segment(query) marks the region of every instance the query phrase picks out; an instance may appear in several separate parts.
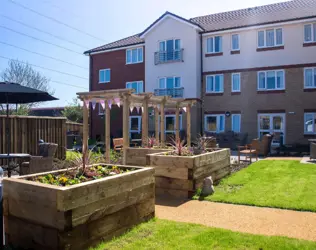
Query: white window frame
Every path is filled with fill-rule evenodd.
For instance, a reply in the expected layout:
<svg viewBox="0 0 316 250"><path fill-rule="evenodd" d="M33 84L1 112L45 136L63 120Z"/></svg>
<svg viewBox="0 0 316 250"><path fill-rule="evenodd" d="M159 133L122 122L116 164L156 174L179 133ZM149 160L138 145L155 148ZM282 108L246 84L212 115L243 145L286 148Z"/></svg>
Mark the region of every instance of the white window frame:
<svg viewBox="0 0 316 250"><path fill-rule="evenodd" d="M223 36L219 35L215 35L217 36L211 36L206 38L206 53L210 54L221 53L223 52ZM215 46L216 48L215 42L215 38L217 37L221 37L221 50L216 52L215 51ZM213 39L213 52L208 50L208 39Z"/></svg>
<svg viewBox="0 0 316 250"><path fill-rule="evenodd" d="M268 71L258 71L257 74L257 90L260 91L270 91L281 90L285 90L286 86L285 85L286 82L285 77L285 70L270 70ZM267 76L268 72L275 72L276 89L268 89L267 86ZM277 72L283 72L283 86L282 88L278 88L277 85ZM260 73L265 73L265 88L260 88L260 79L259 77Z"/></svg>
<svg viewBox="0 0 316 250"><path fill-rule="evenodd" d="M310 23L304 24L303 31L304 38L302 39L304 39L304 43L315 43L316 41L316 40L314 40L315 35L314 32L314 25L316 25L316 21L315 23ZM305 38L305 26L308 26L306 25L311 25L311 41L306 41Z"/></svg>
<svg viewBox="0 0 316 250"><path fill-rule="evenodd" d="M205 85L206 93L223 93L224 91L224 74L217 74L215 75L207 75L206 78L206 83ZM221 76L222 78L222 85L220 89L222 90L218 91L215 91L215 83L216 76ZM214 78L213 80L214 88L213 88L214 90L212 91L208 91L207 85L208 81L207 79L209 78L210 77Z"/></svg>
<svg viewBox="0 0 316 250"><path fill-rule="evenodd" d="M99 84L104 83L109 83L111 80L111 69L109 68L105 69L100 69L99 72ZM110 72L110 77L109 81L106 81L106 79L103 83L100 78L100 73L103 72L104 70L105 72L108 71ZM105 75L107 74L105 73L104 73Z"/></svg>
<svg viewBox="0 0 316 250"><path fill-rule="evenodd" d="M220 133L225 132L225 126L226 128L225 124L226 120L225 122L225 114L207 114L209 115L204 115L204 130L207 132L216 133ZM216 131L212 131L206 130L207 126L207 118L210 117L216 117L216 125L217 129ZM220 121L219 117L223 117L223 128L221 131L219 124L220 126Z"/></svg>
<svg viewBox="0 0 316 250"><path fill-rule="evenodd" d="M231 119L231 130L236 133L240 133L241 131L241 114L232 114ZM234 125L233 127L234 124L234 120L233 117L234 117L237 116L239 117L239 131L235 131L234 129Z"/></svg>
<svg viewBox="0 0 316 250"><path fill-rule="evenodd" d="M143 93L144 91L144 86L143 81L129 81L131 82L126 82L126 87L127 89L131 89L127 87L129 85L127 84L137 83L137 88L134 93L135 94ZM139 84L142 84L142 88L143 88L141 93L140 91L139 93Z"/></svg>
<svg viewBox="0 0 316 250"><path fill-rule="evenodd" d="M144 55L143 51L144 53L143 47L138 47L136 48L126 49L126 60L126 64L133 64L142 63L144 59ZM136 62L132 62L132 52L133 50L137 50L137 58ZM129 62L127 61L128 59L128 55L127 57L128 51L130 51L131 55L131 62ZM142 50L142 60L139 60L138 55L139 57L139 50Z"/></svg>
<svg viewBox="0 0 316 250"><path fill-rule="evenodd" d="M180 38L169 38L171 39L159 40L158 43L158 51L161 52L167 52L167 41L172 40L173 40L173 43L174 51L181 51L182 46L182 42ZM165 45L165 51L160 51L160 44L162 41ZM175 49L176 42L174 41L179 40L179 49Z"/></svg>
<svg viewBox="0 0 316 250"><path fill-rule="evenodd" d="M132 133L136 133L140 134L141 130L141 128L142 116L129 116L129 128L130 136ZM131 125L131 120L134 118L138 118L138 130L132 130L131 127L132 123Z"/></svg>
<svg viewBox="0 0 316 250"><path fill-rule="evenodd" d="M241 73L232 73L231 78L231 89L232 87L231 91L234 92L241 92ZM233 87L233 85L234 81L233 83L234 75L238 75L239 79L239 89L238 90L234 90Z"/></svg>
<svg viewBox="0 0 316 250"><path fill-rule="evenodd" d="M315 113L311 112L306 112L308 113L304 113L304 134L316 134L315 123L316 117L316 113L314 112ZM305 126L306 120L306 116L308 115L312 115L313 117L313 121L312 125L313 131L311 132L306 131Z"/></svg>
<svg viewBox="0 0 316 250"><path fill-rule="evenodd" d="M231 51L240 51L240 34L237 34L235 33L231 35ZM237 35L238 37L238 48L234 49L233 46L233 36L234 36Z"/></svg>
<svg viewBox="0 0 316 250"><path fill-rule="evenodd" d="M304 89L315 89L316 87L316 83L314 75L316 74L316 67L310 67L308 68L304 68ZM313 70L312 81L313 86L306 86L306 70Z"/></svg>
<svg viewBox="0 0 316 250"><path fill-rule="evenodd" d="M158 89L167 89L167 78L173 78L173 87L174 89L178 89L182 88L182 81L181 77L177 76L172 76L168 77L159 77L158 80ZM175 79L178 78L180 79L180 85L179 87L175 87ZM164 88L160 88L160 80L163 79L164 79Z"/></svg>
<svg viewBox="0 0 316 250"><path fill-rule="evenodd" d="M283 133L283 142L285 145L286 139L286 118L285 113L259 113L258 116L258 138L260 138L260 132L267 132L271 133L275 132L279 133ZM283 120L283 126L280 130L268 129L269 130L261 129L260 126L260 116L270 116L270 128L272 127L273 129L273 117L277 116L281 116ZM272 141L272 145L275 146L279 146L279 143L278 143L273 140Z"/></svg>
<svg viewBox="0 0 316 250"><path fill-rule="evenodd" d="M261 29L257 31L257 48L271 48L275 47L284 46L284 31L282 27L278 27L274 28L271 28ZM266 34L268 30L274 30L274 45L272 46L267 46L267 38ZM280 44L276 44L277 39L276 30L277 30L280 29L282 30L282 43ZM259 32L263 32L262 31L264 32L264 44L263 46L259 46Z"/></svg>
<svg viewBox="0 0 316 250"><path fill-rule="evenodd" d="M166 125L166 118L171 117L172 117L174 118L174 122L175 122L176 116L175 114L168 114L170 115L165 115L164 121L165 119L164 127L165 133L174 133L175 135L175 130L167 130ZM179 130L182 130L182 114L179 114ZM175 127L175 123L174 123L174 127Z"/></svg>

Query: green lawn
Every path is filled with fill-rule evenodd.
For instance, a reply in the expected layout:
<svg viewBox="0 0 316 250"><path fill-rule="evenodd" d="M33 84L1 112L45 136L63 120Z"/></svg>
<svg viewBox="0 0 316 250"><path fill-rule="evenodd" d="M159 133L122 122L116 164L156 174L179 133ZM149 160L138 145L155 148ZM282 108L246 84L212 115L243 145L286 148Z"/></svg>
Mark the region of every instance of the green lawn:
<svg viewBox="0 0 316 250"><path fill-rule="evenodd" d="M316 165L312 164L302 164L297 161L276 161L264 160L253 164L246 168L222 180L219 185L215 187L215 193L203 199L211 201L250 205L281 208L316 212Z"/></svg>
<svg viewBox="0 0 316 250"><path fill-rule="evenodd" d="M236 249L251 250L270 250L275 249L282 250L286 249L291 250L297 249L301 250L312 249L316 249L316 242L305 241L283 237L272 237L255 235L240 233L193 224L181 223L155 219L147 223L144 223L121 237L107 243L103 243L97 247L89 250L111 250L128 249L132 250L147 249L205 249L228 250Z"/></svg>

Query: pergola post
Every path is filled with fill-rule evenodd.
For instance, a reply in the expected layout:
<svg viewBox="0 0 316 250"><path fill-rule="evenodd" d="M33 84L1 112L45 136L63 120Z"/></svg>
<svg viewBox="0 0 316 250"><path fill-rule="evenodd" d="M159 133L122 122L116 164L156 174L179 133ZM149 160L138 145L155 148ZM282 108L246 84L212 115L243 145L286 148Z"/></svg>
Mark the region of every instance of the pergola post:
<svg viewBox="0 0 316 250"><path fill-rule="evenodd" d="M110 109L106 100L105 101L105 155L106 163L110 163L110 149L111 151L110 144Z"/></svg>
<svg viewBox="0 0 316 250"><path fill-rule="evenodd" d="M126 163L126 151L129 146L129 121L130 103L129 96L125 95L123 101L123 165L127 164Z"/></svg>
<svg viewBox="0 0 316 250"><path fill-rule="evenodd" d="M165 107L165 103L163 100L160 106L160 127L161 145L164 146L165 144L165 125L164 127L165 121L165 116L164 111Z"/></svg>
<svg viewBox="0 0 316 250"><path fill-rule="evenodd" d="M176 104L175 120L175 134L176 142L178 142L180 138L180 130L179 121L180 123L179 118L179 106L180 105Z"/></svg>
<svg viewBox="0 0 316 250"><path fill-rule="evenodd" d="M187 147L191 147L191 104L188 104L186 108L187 117L186 121L187 119Z"/></svg>
<svg viewBox="0 0 316 250"><path fill-rule="evenodd" d="M159 145L159 111L157 107L156 106L154 110L155 118L155 137L156 145Z"/></svg>
<svg viewBox="0 0 316 250"><path fill-rule="evenodd" d="M88 122L89 114L89 109L86 105L86 101L84 99L83 108L83 143L82 147L83 159L84 162L83 162L85 165L85 161L88 148L88 142L89 126Z"/></svg>
<svg viewBox="0 0 316 250"><path fill-rule="evenodd" d="M145 97L143 102L142 119L142 145L143 147L147 145L148 131L148 99L149 98Z"/></svg>

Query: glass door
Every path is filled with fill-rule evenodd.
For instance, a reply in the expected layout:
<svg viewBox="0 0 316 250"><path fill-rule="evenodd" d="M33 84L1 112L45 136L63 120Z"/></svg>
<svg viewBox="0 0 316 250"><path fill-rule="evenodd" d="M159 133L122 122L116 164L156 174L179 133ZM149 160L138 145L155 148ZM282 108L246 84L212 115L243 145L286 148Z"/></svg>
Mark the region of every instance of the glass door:
<svg viewBox="0 0 316 250"><path fill-rule="evenodd" d="M272 143L272 145L277 146L279 146L282 138L282 144L286 143L285 142L285 114L259 114L258 117L258 121L259 135L260 139L266 134L272 134L274 135Z"/></svg>
<svg viewBox="0 0 316 250"><path fill-rule="evenodd" d="M174 60L174 40L168 40L166 41L167 55L167 60Z"/></svg>

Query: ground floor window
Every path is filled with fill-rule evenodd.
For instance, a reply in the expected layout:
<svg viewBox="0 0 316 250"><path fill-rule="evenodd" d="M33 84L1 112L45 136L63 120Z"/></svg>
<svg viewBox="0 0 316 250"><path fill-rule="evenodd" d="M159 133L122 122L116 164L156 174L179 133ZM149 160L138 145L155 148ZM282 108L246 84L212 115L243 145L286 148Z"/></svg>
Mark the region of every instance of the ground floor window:
<svg viewBox="0 0 316 250"><path fill-rule="evenodd" d="M232 117L232 131L238 133L240 133L241 129L241 115L239 114L233 114Z"/></svg>
<svg viewBox="0 0 316 250"><path fill-rule="evenodd" d="M175 125L176 117L175 115L165 115L165 133L173 133L174 135L176 128L176 123ZM179 115L179 129L182 130L182 115Z"/></svg>
<svg viewBox="0 0 316 250"><path fill-rule="evenodd" d="M305 113L304 116L304 133L307 134L316 134L316 113Z"/></svg>
<svg viewBox="0 0 316 250"><path fill-rule="evenodd" d="M272 145L279 146L282 139L282 143L285 143L285 114L259 114L258 117L258 125L259 137L261 138L266 134L272 134L274 135L272 143Z"/></svg>
<svg viewBox="0 0 316 250"><path fill-rule="evenodd" d="M140 134L141 130L141 116L130 116L129 119L129 125L130 133L130 137L133 138L135 134Z"/></svg>
<svg viewBox="0 0 316 250"><path fill-rule="evenodd" d="M223 114L219 114L221 115L205 115L204 121L205 125L205 131L210 132L218 133L226 131L225 130L225 115Z"/></svg>

